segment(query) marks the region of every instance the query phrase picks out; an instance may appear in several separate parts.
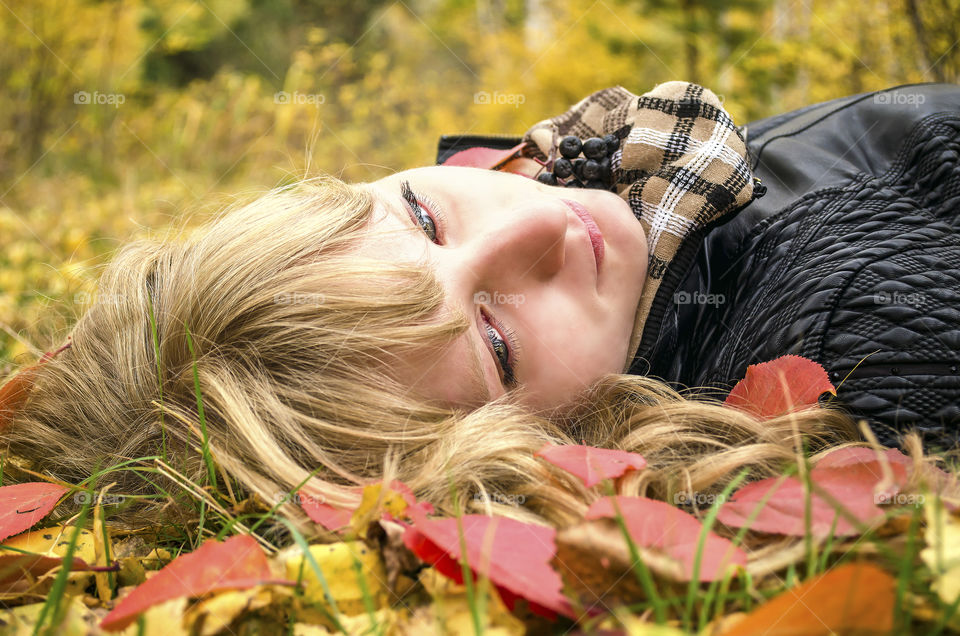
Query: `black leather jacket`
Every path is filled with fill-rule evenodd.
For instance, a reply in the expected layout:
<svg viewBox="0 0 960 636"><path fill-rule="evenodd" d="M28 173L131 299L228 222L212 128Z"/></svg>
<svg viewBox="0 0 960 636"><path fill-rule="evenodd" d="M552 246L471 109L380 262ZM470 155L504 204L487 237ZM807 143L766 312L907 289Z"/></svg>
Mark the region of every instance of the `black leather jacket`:
<svg viewBox="0 0 960 636"><path fill-rule="evenodd" d="M957 444L960 433L960 85L918 84L838 99L747 124L745 131L755 173L768 192L710 230L699 245L691 245L687 262L660 285L660 311L652 312L630 372L660 377L675 385L725 393L745 372L747 366L793 352L823 364L837 388L837 402L856 415L867 419L883 444L897 446L897 434L911 427L921 430L930 451ZM519 141L516 137L442 137L438 163L457 150L476 145L508 148Z"/></svg>

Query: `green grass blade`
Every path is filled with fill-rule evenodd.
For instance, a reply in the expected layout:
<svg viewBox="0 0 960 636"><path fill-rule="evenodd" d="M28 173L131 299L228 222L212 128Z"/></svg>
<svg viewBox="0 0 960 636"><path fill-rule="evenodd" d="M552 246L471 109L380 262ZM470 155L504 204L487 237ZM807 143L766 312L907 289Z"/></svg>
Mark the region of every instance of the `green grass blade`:
<svg viewBox="0 0 960 636"><path fill-rule="evenodd" d="M287 527L297 544L300 548L305 560L309 563L321 586L324 592L324 597L332 610L333 615L329 617L339 631L346 633L341 621L341 614L331 591L328 583L318 563L313 556L306 541L302 535L288 519L281 518L281 520Z"/></svg>
<svg viewBox="0 0 960 636"><path fill-rule="evenodd" d="M90 499L85 499L83 505L74 525L63 559L63 564L55 579L42 609L39 615L32 636L38 636L48 614L52 615L49 632L53 633L55 627L58 626L63 617L63 604L68 577L72 567L76 546L90 509Z"/></svg>
<svg viewBox="0 0 960 636"><path fill-rule="evenodd" d="M722 505L730 494L745 478L750 468L744 468L725 487L712 504L702 524L694 561L693 575L688 585L682 624L686 630L690 630L694 602L699 586L700 569L704 545ZM715 589L712 584L708 591ZM705 603L710 604L709 598Z"/></svg>
<svg viewBox="0 0 960 636"><path fill-rule="evenodd" d="M198 415L202 438L202 455L207 468L207 472L208 480L215 493L219 494L217 490L217 484L215 470L213 460L209 448L209 441L207 432L206 423L195 353L189 328L186 324L185 331L188 345L192 358L192 366L195 392L198 408Z"/></svg>

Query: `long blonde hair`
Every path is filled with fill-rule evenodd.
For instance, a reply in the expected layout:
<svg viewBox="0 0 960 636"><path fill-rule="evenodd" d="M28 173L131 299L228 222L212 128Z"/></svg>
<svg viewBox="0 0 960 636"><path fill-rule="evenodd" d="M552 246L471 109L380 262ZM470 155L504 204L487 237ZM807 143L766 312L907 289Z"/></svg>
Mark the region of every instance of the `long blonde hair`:
<svg viewBox="0 0 960 636"><path fill-rule="evenodd" d="M366 232L375 200L369 188L324 176L273 190L251 203L223 212L188 237L175 240L142 239L123 246L100 277L98 299L72 328L73 346L39 369L31 397L2 436L6 455L27 461L34 470L73 483L89 477L93 468L166 452L167 462L195 483L202 483L207 470L199 448L204 428L216 463L245 489L270 503L306 480L302 490L337 506L357 503L355 486L382 476L385 468L443 511L452 512L451 492L458 492L468 511L490 512L560 525L576 517L596 494L533 455L545 443L581 443L638 451L652 467L623 482L624 490L665 499L678 491L716 492L745 466L753 479L775 475L795 456L802 437L813 450L857 437L851 419L837 410L817 409L764 421L713 402L689 400L654 378L616 374L604 376L553 418L534 414L506 398L471 411L446 409L415 398L391 371L391 360L420 347L441 345L468 327L462 316L443 313L444 290L427 268L360 258L350 250ZM126 469L104 479L119 482L112 492L151 493L157 478ZM165 502L147 500L121 514L141 522L171 513ZM303 513L288 502L280 512L303 522ZM195 385L194 364L204 411L201 423Z"/></svg>

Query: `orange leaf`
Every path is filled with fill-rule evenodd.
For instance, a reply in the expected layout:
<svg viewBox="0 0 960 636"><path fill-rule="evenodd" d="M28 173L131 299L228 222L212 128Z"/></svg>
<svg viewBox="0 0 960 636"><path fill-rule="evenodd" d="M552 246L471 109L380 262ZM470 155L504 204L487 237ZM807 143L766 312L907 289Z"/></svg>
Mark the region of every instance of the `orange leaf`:
<svg viewBox="0 0 960 636"><path fill-rule="evenodd" d="M629 470L639 470L646 467L646 461L641 455L620 450L598 448L584 445L554 445L549 443L534 454L580 478L587 487L591 487L606 479L611 479L619 477Z"/></svg>
<svg viewBox="0 0 960 636"><path fill-rule="evenodd" d="M804 408L817 405L819 396L828 391L836 396L836 391L823 367L817 363L804 357L793 355L786 355L771 361L748 366L745 378L738 382L725 400L726 405L742 410L764 419L771 418Z"/></svg>
<svg viewBox="0 0 960 636"><path fill-rule="evenodd" d="M26 530L45 517L50 513L63 493L67 491L66 487L46 482L30 482L8 486L0 487L0 541Z"/></svg>
<svg viewBox="0 0 960 636"><path fill-rule="evenodd" d="M211 538L193 552L181 555L124 597L110 613L101 621L101 628L108 631L120 630L133 622L139 614L152 606L175 598L199 596L216 590L249 588L259 584L268 583L293 585L292 581L274 580L267 558L255 540L248 535L237 535L221 543Z"/></svg>
<svg viewBox="0 0 960 636"><path fill-rule="evenodd" d="M23 369L0 388L0 430L1 432L12 419L13 415L26 401L33 386L35 374L39 367L65 349L71 347L71 341L52 352L46 352L37 363Z"/></svg>
<svg viewBox="0 0 960 636"><path fill-rule="evenodd" d="M876 566L868 563L851 563L838 566L818 577L788 590L754 610L727 630L721 636L818 636L860 634L890 634L893 628L893 610L895 602L895 583L891 576Z"/></svg>

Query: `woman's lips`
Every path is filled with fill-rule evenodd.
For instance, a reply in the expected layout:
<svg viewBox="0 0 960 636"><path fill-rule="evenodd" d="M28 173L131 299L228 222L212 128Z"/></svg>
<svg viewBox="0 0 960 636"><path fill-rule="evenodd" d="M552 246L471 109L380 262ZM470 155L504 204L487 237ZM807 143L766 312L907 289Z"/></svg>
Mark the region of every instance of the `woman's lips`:
<svg viewBox="0 0 960 636"><path fill-rule="evenodd" d="M584 224L587 230L592 245L595 258L597 273L599 273L604 253L604 242L602 233L593 218L586 209L579 203L575 201L566 199L561 199L581 220Z"/></svg>

